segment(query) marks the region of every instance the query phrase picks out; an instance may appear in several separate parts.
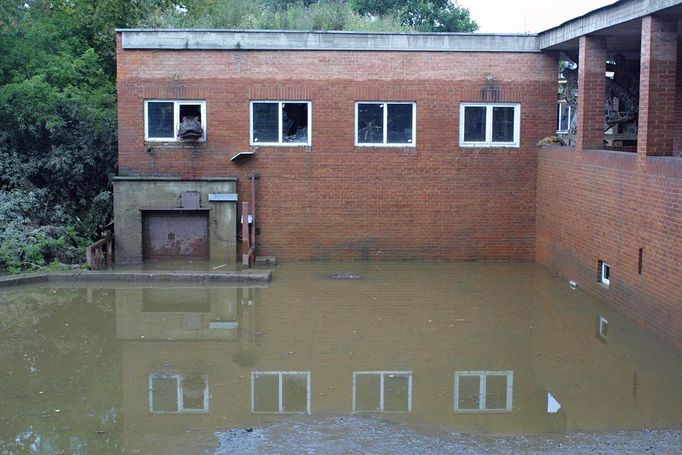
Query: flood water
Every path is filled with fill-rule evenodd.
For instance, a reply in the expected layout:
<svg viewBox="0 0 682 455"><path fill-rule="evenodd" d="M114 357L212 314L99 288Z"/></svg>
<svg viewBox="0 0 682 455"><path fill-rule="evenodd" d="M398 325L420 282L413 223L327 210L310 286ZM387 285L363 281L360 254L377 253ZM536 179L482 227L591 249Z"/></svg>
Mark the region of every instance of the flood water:
<svg viewBox="0 0 682 455"><path fill-rule="evenodd" d="M0 292L0 453L212 453L219 437L229 430L347 416L379 416L378 424L407 426L432 435L450 432L495 435L530 435L573 432L605 432L649 428L679 428L682 424L682 355L584 294L532 264L339 263L335 264L286 264L275 267L273 281L260 287L185 287L180 283L141 287L105 283L91 288L60 286L14 288Z"/></svg>

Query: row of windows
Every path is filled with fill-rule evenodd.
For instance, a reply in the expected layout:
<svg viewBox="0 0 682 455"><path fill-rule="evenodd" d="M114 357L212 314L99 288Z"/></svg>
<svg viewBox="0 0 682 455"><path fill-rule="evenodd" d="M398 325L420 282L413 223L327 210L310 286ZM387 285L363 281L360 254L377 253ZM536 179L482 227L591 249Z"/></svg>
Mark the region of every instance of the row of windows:
<svg viewBox="0 0 682 455"><path fill-rule="evenodd" d="M311 373L307 371L258 371L251 374L251 412L256 413L311 413ZM353 373L353 412L412 412L412 371L361 371ZM453 412L512 412L513 371L455 371ZM149 377L149 411L155 413L206 413L209 407L208 376L184 377L178 374L152 373Z"/></svg>
<svg viewBox="0 0 682 455"><path fill-rule="evenodd" d="M254 146L311 145L312 106L310 101L251 101L250 106L250 144ZM355 146L416 146L416 102L355 102ZM520 132L520 105L497 103L461 103L460 108L459 143L463 146L495 146L518 147ZM202 126L199 140L206 140L206 101L147 100L145 104L145 141L176 141L182 138L177 134L183 123L193 119Z"/></svg>

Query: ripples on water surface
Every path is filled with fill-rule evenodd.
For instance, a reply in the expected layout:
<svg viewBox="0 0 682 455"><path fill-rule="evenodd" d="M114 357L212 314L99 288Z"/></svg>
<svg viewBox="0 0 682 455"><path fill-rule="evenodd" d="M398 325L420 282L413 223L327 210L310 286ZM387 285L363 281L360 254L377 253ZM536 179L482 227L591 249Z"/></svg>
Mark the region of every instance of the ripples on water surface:
<svg viewBox="0 0 682 455"><path fill-rule="evenodd" d="M194 453L215 448L217 433L290 419L371 414L425 431L513 435L650 428L679 428L682 418L682 356L618 315L533 264L343 264L289 264L276 267L273 282L261 287L185 287L180 283L141 288L104 283L91 289L60 286L12 289L0 292L0 452L129 453Z"/></svg>

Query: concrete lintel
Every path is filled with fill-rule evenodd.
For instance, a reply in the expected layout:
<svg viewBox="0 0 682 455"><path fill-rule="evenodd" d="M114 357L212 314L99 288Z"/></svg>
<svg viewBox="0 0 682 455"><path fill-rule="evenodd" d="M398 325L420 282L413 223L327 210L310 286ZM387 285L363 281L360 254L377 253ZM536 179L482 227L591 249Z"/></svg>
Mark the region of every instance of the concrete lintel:
<svg viewBox="0 0 682 455"><path fill-rule="evenodd" d="M350 32L293 31L239 30L159 29L125 29L117 31L122 34L122 47L127 50L137 49L196 50L263 50L390 51L432 52L539 52L536 34L491 34L469 33L382 33Z"/></svg>
<svg viewBox="0 0 682 455"><path fill-rule="evenodd" d="M601 30L646 16L675 6L682 5L682 0L621 0L614 3L592 11L580 17L568 21L556 27L541 32L538 37L538 45L541 50L545 50L551 47Z"/></svg>
<svg viewBox="0 0 682 455"><path fill-rule="evenodd" d="M238 177L234 176L216 177L202 177L190 178L168 177L144 176L116 176L112 178L115 181L153 181L176 182L186 182L199 181L214 182L237 181Z"/></svg>

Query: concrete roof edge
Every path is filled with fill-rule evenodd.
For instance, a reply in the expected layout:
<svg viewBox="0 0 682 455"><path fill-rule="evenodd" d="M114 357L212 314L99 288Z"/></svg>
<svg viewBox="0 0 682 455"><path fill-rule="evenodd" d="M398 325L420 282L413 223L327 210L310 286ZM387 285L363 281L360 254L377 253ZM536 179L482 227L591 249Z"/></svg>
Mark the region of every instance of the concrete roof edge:
<svg viewBox="0 0 682 455"><path fill-rule="evenodd" d="M555 27L543 31L538 34L539 49L543 50L555 45L616 25L640 18L674 6L682 5L682 0L619 0L613 3L591 11L581 16L569 20Z"/></svg>
<svg viewBox="0 0 682 455"><path fill-rule="evenodd" d="M536 34L502 34L448 33L332 32L252 30L161 29L120 29L116 31L122 34L123 49L132 50L279 50L374 51L452 52L457 51L468 52L539 52Z"/></svg>

